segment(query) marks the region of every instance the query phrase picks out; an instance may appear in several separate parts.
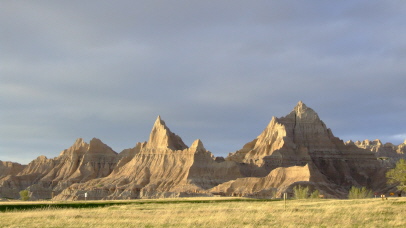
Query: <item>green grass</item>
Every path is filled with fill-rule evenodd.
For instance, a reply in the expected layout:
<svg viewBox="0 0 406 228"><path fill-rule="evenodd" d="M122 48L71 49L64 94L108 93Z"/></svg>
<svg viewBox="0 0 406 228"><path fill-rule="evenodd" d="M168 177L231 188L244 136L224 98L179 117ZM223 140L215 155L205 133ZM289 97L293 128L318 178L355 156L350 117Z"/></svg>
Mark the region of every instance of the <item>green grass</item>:
<svg viewBox="0 0 406 228"><path fill-rule="evenodd" d="M151 200L116 201L90 202L64 202L54 203L58 205L102 205L104 206L90 208L78 207L62 208L62 207L19 209L0 213L0 227L208 227L212 228L219 227L346 227L406 227L406 220L403 216L406 212L406 198L389 198L388 200L374 199L335 200L331 199L287 200L286 209L282 200L260 200L240 198L225 198L221 197L217 199L213 198L161 199ZM33 204L37 203L1 203L1 205Z"/></svg>

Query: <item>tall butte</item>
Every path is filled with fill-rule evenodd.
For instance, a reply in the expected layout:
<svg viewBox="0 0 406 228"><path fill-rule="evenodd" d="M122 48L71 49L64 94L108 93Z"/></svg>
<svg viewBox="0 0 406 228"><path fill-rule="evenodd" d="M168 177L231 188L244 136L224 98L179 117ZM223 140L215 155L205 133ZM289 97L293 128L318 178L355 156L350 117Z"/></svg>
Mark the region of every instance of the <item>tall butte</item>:
<svg viewBox="0 0 406 228"><path fill-rule="evenodd" d="M183 150L188 148L179 136L173 133L172 133L160 116L158 116L151 131L149 139L146 148L153 149L164 149L179 150Z"/></svg>
<svg viewBox="0 0 406 228"><path fill-rule="evenodd" d="M250 142L244 145L242 149L230 154L227 159L239 162L254 164L265 168L268 172L273 169L280 166L303 165L311 159L308 154L309 150L320 150L326 147L333 147L331 140L333 136L330 129L327 129L325 124L320 119L317 113L312 109L308 107L300 100L292 111L284 117L279 118L273 117L269 124L257 138Z"/></svg>
<svg viewBox="0 0 406 228"><path fill-rule="evenodd" d="M273 117L269 124L259 136L234 153L230 153L226 160L235 161L246 165L241 167L246 176L250 174L254 176L265 176L271 171L279 167L303 166L307 164L311 169L319 172L335 185L344 186L367 186L373 189L383 186L385 179L379 164L374 155L369 151L350 146L345 145L343 141L333 135L332 133L320 119L317 113L300 101L288 115L280 118Z"/></svg>

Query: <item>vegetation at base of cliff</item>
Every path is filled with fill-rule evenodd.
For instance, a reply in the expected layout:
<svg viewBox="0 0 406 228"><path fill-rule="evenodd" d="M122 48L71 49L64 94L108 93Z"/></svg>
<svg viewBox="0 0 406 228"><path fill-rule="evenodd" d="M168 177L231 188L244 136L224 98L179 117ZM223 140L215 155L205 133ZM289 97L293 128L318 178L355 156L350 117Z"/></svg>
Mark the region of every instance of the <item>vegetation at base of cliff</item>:
<svg viewBox="0 0 406 228"><path fill-rule="evenodd" d="M29 195L29 191L27 190L23 190L19 192L21 200L26 201L30 199Z"/></svg>
<svg viewBox="0 0 406 228"><path fill-rule="evenodd" d="M319 190L316 190L311 193L309 193L309 187L304 187L300 185L298 185L293 188L294 198L297 199L307 199L309 198L316 199L320 197L320 193Z"/></svg>
<svg viewBox="0 0 406 228"><path fill-rule="evenodd" d="M390 170L386 173L386 177L388 178L388 183L391 184L397 184L397 186L398 190L402 191L406 191L406 161L405 159L401 159L396 163L396 167L395 168Z"/></svg>
<svg viewBox="0 0 406 228"><path fill-rule="evenodd" d="M177 203L183 200L155 200L164 203L124 204L93 208L67 208L63 209L45 208L34 210L1 212L0 217L0 227L208 227L212 228L221 227L344 227L406 227L406 221L402 215L406 213L406 198L390 197L384 201L380 199L340 200L331 199L319 200L288 200L285 209L283 200L274 201L270 200L264 201L247 200L235 201L218 201L207 199L195 199L199 201L212 201L212 203L191 203L192 199L187 199L188 203ZM154 200L147 200L152 203Z"/></svg>
<svg viewBox="0 0 406 228"><path fill-rule="evenodd" d="M367 189L366 187L358 188L354 186L353 185L349 192L348 197L350 199L360 199L371 198L373 194L371 190Z"/></svg>

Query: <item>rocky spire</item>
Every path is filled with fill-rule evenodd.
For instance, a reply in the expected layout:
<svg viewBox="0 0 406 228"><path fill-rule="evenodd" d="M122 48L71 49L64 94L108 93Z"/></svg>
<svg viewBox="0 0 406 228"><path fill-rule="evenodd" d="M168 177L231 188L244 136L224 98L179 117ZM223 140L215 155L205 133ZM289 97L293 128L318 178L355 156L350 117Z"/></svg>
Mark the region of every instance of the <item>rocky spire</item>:
<svg viewBox="0 0 406 228"><path fill-rule="evenodd" d="M288 115L295 115L296 118L300 120L310 121L315 120L319 120L318 114L312 109L308 107L301 101L299 101L292 112Z"/></svg>
<svg viewBox="0 0 406 228"><path fill-rule="evenodd" d="M72 156L73 154L82 155L89 149L89 144L86 143L82 138L78 138L75 142L70 148L63 150L60 154L60 156Z"/></svg>
<svg viewBox="0 0 406 228"><path fill-rule="evenodd" d="M172 133L160 116L158 116L151 131L147 145L148 148L161 149L166 149L168 148L174 150L182 150L188 148L179 136L173 133Z"/></svg>
<svg viewBox="0 0 406 228"><path fill-rule="evenodd" d="M194 148L192 149L196 148L194 149L199 150L205 151L206 150L204 146L203 145L202 141L200 139L196 139L198 140L195 140L192 144L190 148Z"/></svg>
<svg viewBox="0 0 406 228"><path fill-rule="evenodd" d="M233 160L248 163L250 160L257 161L257 165L264 166L264 161L261 159L266 156L273 156L273 160L278 159L282 159L307 160L309 159L308 155L306 151L311 150L324 149L325 146L329 148L333 147L330 137L330 133L323 122L319 118L316 112L312 109L308 107L301 101L299 101L292 111L288 115L279 118L273 117L268 125L260 135L253 141L245 145L242 149L231 155L234 156ZM273 164L269 164L269 168L275 165ZM299 148L306 148L299 151Z"/></svg>

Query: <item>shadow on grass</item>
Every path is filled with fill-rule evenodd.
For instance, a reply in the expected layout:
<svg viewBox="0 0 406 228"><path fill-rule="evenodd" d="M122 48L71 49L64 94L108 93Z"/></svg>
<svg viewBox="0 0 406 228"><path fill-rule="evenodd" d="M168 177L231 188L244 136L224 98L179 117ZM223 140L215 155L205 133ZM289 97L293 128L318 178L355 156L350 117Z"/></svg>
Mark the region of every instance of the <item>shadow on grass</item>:
<svg viewBox="0 0 406 228"><path fill-rule="evenodd" d="M228 199L206 200L164 200L142 201L130 201L126 202L124 201L116 202L112 201L108 202L73 202L51 203L25 204L20 203L18 204L14 204L0 205L0 212L9 212L25 210L44 209L55 209L74 208L72 209L79 208L94 208L111 206L118 205L124 205L133 204L137 205L148 204L168 204L191 203L212 203L235 202L250 202L273 201L281 201L277 199L270 200L268 199L260 199L244 198L239 199Z"/></svg>

